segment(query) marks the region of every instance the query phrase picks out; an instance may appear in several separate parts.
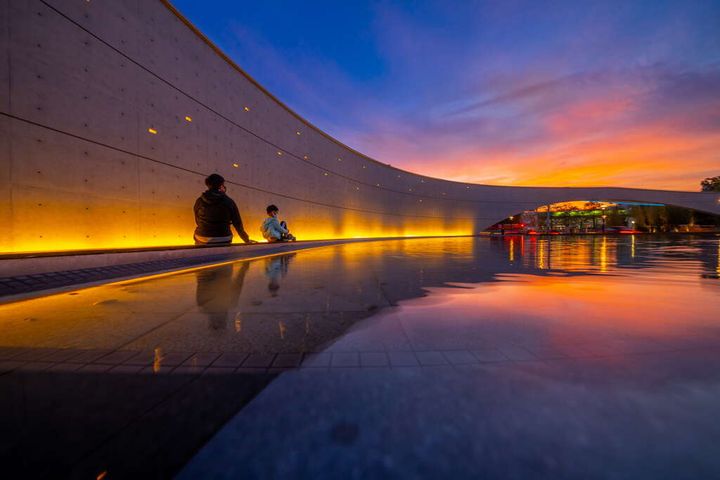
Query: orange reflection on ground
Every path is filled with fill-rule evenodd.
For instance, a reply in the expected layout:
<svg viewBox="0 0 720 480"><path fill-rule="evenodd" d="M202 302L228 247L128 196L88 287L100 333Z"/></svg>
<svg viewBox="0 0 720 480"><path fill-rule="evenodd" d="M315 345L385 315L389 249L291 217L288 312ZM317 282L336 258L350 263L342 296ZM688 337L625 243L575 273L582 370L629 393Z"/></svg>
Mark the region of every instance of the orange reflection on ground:
<svg viewBox="0 0 720 480"><path fill-rule="evenodd" d="M496 334L505 329L508 333L522 330L529 343L544 342L561 343L578 339L591 339L597 335L624 336L659 339L681 335L691 329L717 326L718 321L711 312L720 311L720 295L711 296L694 282L651 279L647 281L618 276L540 276L521 274L503 274L498 276L500 282L477 285L462 284L470 289L432 288L430 297L433 301L416 300L402 306L404 316L412 317L415 324L424 320L438 322L448 318L454 323L475 324L480 332L488 328ZM441 304L436 304L438 296L444 298Z"/></svg>

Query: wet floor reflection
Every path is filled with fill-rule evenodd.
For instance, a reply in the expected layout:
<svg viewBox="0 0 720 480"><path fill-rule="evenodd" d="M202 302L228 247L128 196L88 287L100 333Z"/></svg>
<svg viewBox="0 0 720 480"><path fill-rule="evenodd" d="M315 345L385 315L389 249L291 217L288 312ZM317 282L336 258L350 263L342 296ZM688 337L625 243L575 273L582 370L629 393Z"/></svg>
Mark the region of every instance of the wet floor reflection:
<svg viewBox="0 0 720 480"><path fill-rule="evenodd" d="M706 382L720 379L688 359L701 353L704 365L715 365L720 344L720 322L712 312L720 311L720 239L716 237L594 236L545 238L532 237L425 239L351 244L241 262L145 280L131 281L0 306L0 388L2 393L0 453L7 465L25 469L44 459L45 470L37 469L30 477L59 472L91 476L105 470L118 474L166 476L176 471L209 436L268 385L281 397L298 387L291 376L306 370L328 375L370 371L383 376L386 394L404 399L407 390L393 388L395 372L418 368L423 379L415 387L405 379L404 389L425 388L425 377L436 375L435 382L464 382L457 369L502 367L517 379L515 368L532 369L533 382L562 379L578 368L592 368L595 378L636 371L629 383L654 375L666 356L674 356L675 367L665 369L664 381L680 381L699 376ZM325 393L330 383L313 393L330 404L337 399ZM250 405L263 412L265 392ZM335 413L351 416L355 413L339 407ZM298 372L276 376L300 365ZM471 407L461 415L477 415ZM301 412L312 406L296 404Z"/></svg>

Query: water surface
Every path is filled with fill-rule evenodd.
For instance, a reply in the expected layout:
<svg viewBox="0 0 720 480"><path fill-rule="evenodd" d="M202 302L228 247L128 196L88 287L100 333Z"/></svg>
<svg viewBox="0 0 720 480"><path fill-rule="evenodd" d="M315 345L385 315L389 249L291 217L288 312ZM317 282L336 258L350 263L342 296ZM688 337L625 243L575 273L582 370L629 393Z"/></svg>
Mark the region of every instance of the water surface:
<svg viewBox="0 0 720 480"><path fill-rule="evenodd" d="M167 475L175 473L204 445L180 475L192 479L212 473L222 477L435 477L439 476L517 478L706 478L719 475L720 399L720 241L719 237L593 236L546 238L468 238L374 242L336 246L101 287L0 306L2 368L8 373L0 376L2 437L0 447L5 463L37 475Z"/></svg>

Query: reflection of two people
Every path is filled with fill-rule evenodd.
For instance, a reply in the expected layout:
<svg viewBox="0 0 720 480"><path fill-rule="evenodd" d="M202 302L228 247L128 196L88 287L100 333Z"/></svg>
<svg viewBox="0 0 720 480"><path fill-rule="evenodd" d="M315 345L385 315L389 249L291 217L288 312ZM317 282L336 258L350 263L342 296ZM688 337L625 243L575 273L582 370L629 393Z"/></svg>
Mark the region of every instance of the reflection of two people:
<svg viewBox="0 0 720 480"><path fill-rule="evenodd" d="M199 270L196 275L197 280L196 301L202 312L208 315L208 325L211 330L221 330L227 328L228 313L237 308L246 275L251 263L246 261L238 264L230 264L208 269ZM265 258L265 273L269 280L268 287L271 296L277 296L281 279L287 275L289 264L295 253L286 255Z"/></svg>
<svg viewBox="0 0 720 480"><path fill-rule="evenodd" d="M197 274L196 302L202 312L208 314L208 325L211 330L221 330L227 327L228 312L237 307L245 278L251 262L242 262L238 264L230 264L214 268L199 270Z"/></svg>
<svg viewBox="0 0 720 480"><path fill-rule="evenodd" d="M268 289L272 297L276 297L278 295L278 291L280 287L280 280L287 275L289 265L292 259L296 255L294 253L290 254L265 258L265 271L269 281L268 285Z"/></svg>

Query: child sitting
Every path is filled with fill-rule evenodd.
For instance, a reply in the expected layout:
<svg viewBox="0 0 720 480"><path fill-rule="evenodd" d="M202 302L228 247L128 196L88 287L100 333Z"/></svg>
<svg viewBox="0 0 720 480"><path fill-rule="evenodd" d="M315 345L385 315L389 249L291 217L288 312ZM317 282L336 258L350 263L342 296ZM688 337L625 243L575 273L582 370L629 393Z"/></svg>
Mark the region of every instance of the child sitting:
<svg viewBox="0 0 720 480"><path fill-rule="evenodd" d="M271 205L266 208L268 217L264 221L260 229L264 238L270 242L274 242L295 241L296 239L289 231L285 221L278 221L277 217L279 212L278 206Z"/></svg>

